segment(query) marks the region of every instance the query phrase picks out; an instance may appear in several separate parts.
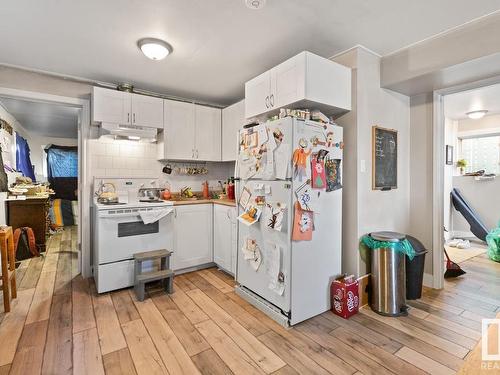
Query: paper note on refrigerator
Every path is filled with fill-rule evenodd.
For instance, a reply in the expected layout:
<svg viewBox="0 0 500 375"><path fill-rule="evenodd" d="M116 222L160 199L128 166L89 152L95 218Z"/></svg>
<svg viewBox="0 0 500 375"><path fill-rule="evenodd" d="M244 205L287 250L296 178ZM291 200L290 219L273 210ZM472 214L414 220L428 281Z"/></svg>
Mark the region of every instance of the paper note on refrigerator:
<svg viewBox="0 0 500 375"><path fill-rule="evenodd" d="M253 131L258 133L258 145L260 146L267 142L268 142L269 137L268 136L267 128L265 124L261 124L256 126L253 128Z"/></svg>
<svg viewBox="0 0 500 375"><path fill-rule="evenodd" d="M286 205L279 203L266 203L265 210L264 208L264 213L266 224L268 228L273 229L277 231L281 231L283 226L283 222L286 209Z"/></svg>
<svg viewBox="0 0 500 375"><path fill-rule="evenodd" d="M275 149L274 153L275 173L275 177L278 179L284 180L288 177L289 171L288 172L290 161L290 156L291 152L290 145L282 143L279 147Z"/></svg>
<svg viewBox="0 0 500 375"><path fill-rule="evenodd" d="M273 291L280 295L282 295L284 291L284 280L280 280L281 254L281 250L280 246L275 243L271 242L267 242L265 247L266 251L266 261L265 259L266 267L266 272L269 278L268 288Z"/></svg>
<svg viewBox="0 0 500 375"><path fill-rule="evenodd" d="M243 242L242 252L245 260L249 262L254 271L257 271L260 266L262 262L262 255L260 249L255 240L247 237Z"/></svg>

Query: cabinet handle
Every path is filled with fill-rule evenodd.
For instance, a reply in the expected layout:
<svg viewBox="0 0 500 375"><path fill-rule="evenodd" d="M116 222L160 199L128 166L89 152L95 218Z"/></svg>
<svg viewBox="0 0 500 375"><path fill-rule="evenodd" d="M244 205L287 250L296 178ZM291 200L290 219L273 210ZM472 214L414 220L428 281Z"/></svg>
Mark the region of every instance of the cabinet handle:
<svg viewBox="0 0 500 375"><path fill-rule="evenodd" d="M196 158L194 156L194 149L192 149L192 159Z"/></svg>
<svg viewBox="0 0 500 375"><path fill-rule="evenodd" d="M134 112L133 114L133 121L134 125L136 121L136 117Z"/></svg>
<svg viewBox="0 0 500 375"><path fill-rule="evenodd" d="M177 211L178 210L174 209L174 218L177 218Z"/></svg>
<svg viewBox="0 0 500 375"><path fill-rule="evenodd" d="M266 108L269 108L269 96L266 96L265 102Z"/></svg>
<svg viewBox="0 0 500 375"><path fill-rule="evenodd" d="M274 94L271 94L270 97L270 106L273 107L274 107Z"/></svg>
<svg viewBox="0 0 500 375"><path fill-rule="evenodd" d="M231 220L230 214L230 210L229 208L226 212L226 215L229 220Z"/></svg>
<svg viewBox="0 0 500 375"><path fill-rule="evenodd" d="M200 158L199 157L199 152L197 148L196 150L196 159Z"/></svg>
<svg viewBox="0 0 500 375"><path fill-rule="evenodd" d="M130 113L127 113L127 123L131 122L130 121Z"/></svg>

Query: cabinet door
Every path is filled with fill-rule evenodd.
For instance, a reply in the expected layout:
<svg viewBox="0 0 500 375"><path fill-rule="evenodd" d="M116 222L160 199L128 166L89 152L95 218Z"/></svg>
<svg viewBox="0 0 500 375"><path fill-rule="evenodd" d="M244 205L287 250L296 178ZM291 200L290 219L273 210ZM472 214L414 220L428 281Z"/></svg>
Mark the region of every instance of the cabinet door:
<svg viewBox="0 0 500 375"><path fill-rule="evenodd" d="M212 204L194 204L192 205L180 206L175 208L174 223L174 245L173 266L175 270L198 266L208 263L213 262L212 211Z"/></svg>
<svg viewBox="0 0 500 375"><path fill-rule="evenodd" d="M134 125L151 127L163 129L163 99L142 95L132 94L132 124Z"/></svg>
<svg viewBox="0 0 500 375"><path fill-rule="evenodd" d="M100 122L118 124L131 124L131 93L95 87L94 86L92 94L92 122Z"/></svg>
<svg viewBox="0 0 500 375"><path fill-rule="evenodd" d="M222 161L236 161L238 150L238 133L245 123L245 101L243 100L222 110Z"/></svg>
<svg viewBox="0 0 500 375"><path fill-rule="evenodd" d="M221 268L230 273L232 268L231 235L231 209L234 208L215 204L214 207L214 262Z"/></svg>
<svg viewBox="0 0 500 375"><path fill-rule="evenodd" d="M271 76L271 72L268 71L245 83L245 117L248 118L267 112L270 108L270 104Z"/></svg>
<svg viewBox="0 0 500 375"><path fill-rule="evenodd" d="M208 161L221 161L221 110L216 108L208 107L199 105L195 105L195 155L196 159Z"/></svg>
<svg viewBox="0 0 500 375"><path fill-rule="evenodd" d="M280 64L271 70L271 84L272 90L270 98L270 106L273 108L280 108L303 99L305 96L305 63L306 57L305 53L302 53Z"/></svg>
<svg viewBox="0 0 500 375"><path fill-rule="evenodd" d="M168 100L164 100L164 144L165 150L164 159L190 160L194 160L194 146L195 123L194 104Z"/></svg>

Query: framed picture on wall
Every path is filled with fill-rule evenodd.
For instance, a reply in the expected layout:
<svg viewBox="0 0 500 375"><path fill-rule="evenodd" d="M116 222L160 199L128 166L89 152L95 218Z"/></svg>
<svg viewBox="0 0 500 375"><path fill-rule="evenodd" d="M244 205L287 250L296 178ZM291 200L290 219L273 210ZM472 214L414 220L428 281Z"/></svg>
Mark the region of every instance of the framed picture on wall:
<svg viewBox="0 0 500 375"><path fill-rule="evenodd" d="M446 165L453 165L453 146L449 145L446 145Z"/></svg>

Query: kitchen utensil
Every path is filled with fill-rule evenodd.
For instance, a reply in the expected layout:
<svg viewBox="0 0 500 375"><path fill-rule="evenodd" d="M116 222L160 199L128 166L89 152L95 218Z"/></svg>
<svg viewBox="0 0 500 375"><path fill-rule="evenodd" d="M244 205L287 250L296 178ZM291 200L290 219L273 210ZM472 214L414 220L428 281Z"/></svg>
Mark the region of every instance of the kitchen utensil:
<svg viewBox="0 0 500 375"><path fill-rule="evenodd" d="M172 168L170 164L168 164L164 166L162 170L163 173L170 174L172 173Z"/></svg>
<svg viewBox="0 0 500 375"><path fill-rule="evenodd" d="M138 198L140 202L156 202L161 200L161 193L163 189L159 188L148 187L144 187L139 189L138 194Z"/></svg>
<svg viewBox="0 0 500 375"><path fill-rule="evenodd" d="M97 201L100 203L117 203L118 201L118 195L116 192L116 188L114 184L109 182L106 182L101 184L97 193L98 196Z"/></svg>

